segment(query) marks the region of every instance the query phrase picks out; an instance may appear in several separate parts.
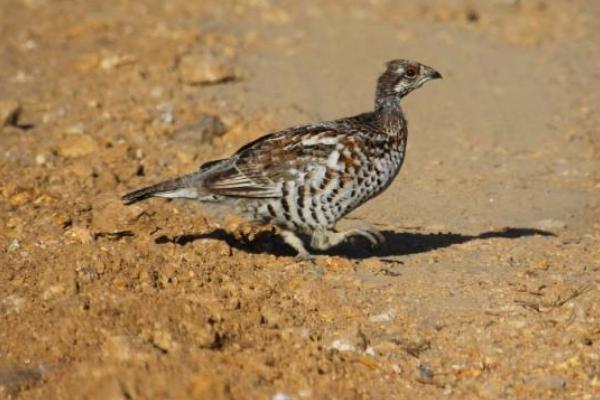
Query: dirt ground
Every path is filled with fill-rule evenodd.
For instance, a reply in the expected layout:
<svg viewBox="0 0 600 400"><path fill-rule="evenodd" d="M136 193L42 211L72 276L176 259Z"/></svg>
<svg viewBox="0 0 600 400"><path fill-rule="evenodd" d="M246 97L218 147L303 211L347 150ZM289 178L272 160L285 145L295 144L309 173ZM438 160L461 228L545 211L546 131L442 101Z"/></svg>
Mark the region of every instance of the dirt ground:
<svg viewBox="0 0 600 400"><path fill-rule="evenodd" d="M600 28L600 3L592 0L316 1L0 0L0 398L39 399L521 399L548 398L600 399ZM299 123L342 117L372 109L375 78L391 58L412 58L439 69L446 79L430 83L403 101L409 124L409 146L404 169L386 193L352 213L340 226L370 224L383 230L388 245L374 252L360 239L319 256L315 262L296 262L290 249L268 227L255 231L232 217L220 217L193 203L155 199L125 208L118 199L126 191L194 170L203 162L229 155L244 143L264 133Z"/></svg>

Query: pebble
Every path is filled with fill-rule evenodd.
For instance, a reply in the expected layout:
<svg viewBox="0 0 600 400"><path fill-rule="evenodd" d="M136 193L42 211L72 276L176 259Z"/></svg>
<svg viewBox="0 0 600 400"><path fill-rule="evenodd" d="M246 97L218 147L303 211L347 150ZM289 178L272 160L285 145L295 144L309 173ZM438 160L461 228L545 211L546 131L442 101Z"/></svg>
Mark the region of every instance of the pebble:
<svg viewBox="0 0 600 400"><path fill-rule="evenodd" d="M132 359L133 353L131 347L130 342L126 336L120 335L116 335L107 338L103 346L103 351L105 355L115 360L122 361L128 361Z"/></svg>
<svg viewBox="0 0 600 400"><path fill-rule="evenodd" d="M261 307L260 313L261 315L261 322L272 328L279 328L281 321L281 314L273 307L267 304L266 304Z"/></svg>
<svg viewBox="0 0 600 400"><path fill-rule="evenodd" d="M391 309L382 313L370 316L369 319L372 322L386 322L390 321L394 319L397 313L395 309Z"/></svg>
<svg viewBox="0 0 600 400"><path fill-rule="evenodd" d="M233 66L231 57L217 54L211 51L207 51L202 54L189 54L182 57L179 64L179 75L182 82L191 85L202 85L222 83L235 80L239 78Z"/></svg>
<svg viewBox="0 0 600 400"><path fill-rule="evenodd" d="M210 142L217 137L221 137L226 133L228 129L219 116L207 114L201 114L197 121L191 124L182 127L176 130L173 135L173 138L178 141L195 146L204 143Z"/></svg>
<svg viewBox="0 0 600 400"><path fill-rule="evenodd" d="M47 161L47 160L44 154L37 154L35 158L35 161L37 165L42 165L46 163Z"/></svg>
<svg viewBox="0 0 600 400"><path fill-rule="evenodd" d="M25 303L25 299L14 294L8 296L0 302L0 310L6 314L15 313L19 313Z"/></svg>
<svg viewBox="0 0 600 400"><path fill-rule="evenodd" d="M341 352L351 352L356 351L356 347L349 341L345 339L336 339L331 342L330 347L330 348L335 349Z"/></svg>
<svg viewBox="0 0 600 400"><path fill-rule="evenodd" d="M153 333L152 338L152 343L157 347L165 352L173 352L178 348L178 344L174 341L170 333L166 331L162 330L158 330Z"/></svg>
<svg viewBox="0 0 600 400"><path fill-rule="evenodd" d="M7 248L7 252L12 252L18 250L21 246L19 240L15 239L13 239Z"/></svg>
<svg viewBox="0 0 600 400"><path fill-rule="evenodd" d="M100 68L107 71L119 68L126 65L135 63L136 61L135 57L128 55L109 55L101 60L99 64Z"/></svg>
<svg viewBox="0 0 600 400"><path fill-rule="evenodd" d="M106 197L102 196L97 198L92 205L92 216L91 227L94 232L99 233L111 233L124 231L130 229L131 225L135 223L144 212L144 208L136 204L128 206L124 205L116 196Z"/></svg>
<svg viewBox="0 0 600 400"><path fill-rule="evenodd" d="M432 370L425 364L422 363L417 367L419 380L425 383L429 383L433 382L433 379L434 375Z"/></svg>
<svg viewBox="0 0 600 400"><path fill-rule="evenodd" d="M304 388L306 389L300 389L298 392L298 396L302 398L309 398L313 396L313 392L312 389L308 388Z"/></svg>
<svg viewBox="0 0 600 400"><path fill-rule="evenodd" d="M274 396L273 394L272 400L292 400L292 397L282 392L277 392Z"/></svg>
<svg viewBox="0 0 600 400"><path fill-rule="evenodd" d="M21 105L15 100L0 100L0 128L11 125L17 125L19 116L21 111Z"/></svg>
<svg viewBox="0 0 600 400"><path fill-rule="evenodd" d="M56 148L56 154L65 158L74 158L88 155L97 151L99 147L96 141L91 136L82 134L74 134L65 137L58 142Z"/></svg>
<svg viewBox="0 0 600 400"><path fill-rule="evenodd" d="M32 201L34 195L33 190L22 190L15 193L9 197L8 201L11 206L15 207L19 207L24 205L27 204Z"/></svg>
<svg viewBox="0 0 600 400"><path fill-rule="evenodd" d="M48 287L42 294L42 299L46 301L60 296L66 293L66 291L65 287L61 284L56 284Z"/></svg>
<svg viewBox="0 0 600 400"><path fill-rule="evenodd" d="M83 227L75 226L65 232L65 236L75 240L83 244L89 243L93 240L93 236L89 229Z"/></svg>

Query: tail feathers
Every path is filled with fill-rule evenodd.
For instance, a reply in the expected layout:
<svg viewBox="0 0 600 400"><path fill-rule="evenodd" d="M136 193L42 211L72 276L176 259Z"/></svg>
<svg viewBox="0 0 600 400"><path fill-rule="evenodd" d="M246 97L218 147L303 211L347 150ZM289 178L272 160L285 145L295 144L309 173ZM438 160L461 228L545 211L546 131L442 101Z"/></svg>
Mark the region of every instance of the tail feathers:
<svg viewBox="0 0 600 400"><path fill-rule="evenodd" d="M197 186L198 182L193 182L192 175L189 175L160 183L131 192L125 195L121 198L126 204L130 204L147 199L151 197L180 198L184 198L195 199L199 197L199 191Z"/></svg>

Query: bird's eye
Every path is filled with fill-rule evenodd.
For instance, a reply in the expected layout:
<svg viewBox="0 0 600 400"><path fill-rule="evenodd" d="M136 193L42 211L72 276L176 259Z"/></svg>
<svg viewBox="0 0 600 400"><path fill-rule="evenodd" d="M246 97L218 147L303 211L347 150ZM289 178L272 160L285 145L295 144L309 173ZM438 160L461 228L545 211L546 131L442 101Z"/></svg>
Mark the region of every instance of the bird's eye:
<svg viewBox="0 0 600 400"><path fill-rule="evenodd" d="M405 75L410 78L415 78L417 74L417 70L415 68L411 67L410 67L405 70Z"/></svg>

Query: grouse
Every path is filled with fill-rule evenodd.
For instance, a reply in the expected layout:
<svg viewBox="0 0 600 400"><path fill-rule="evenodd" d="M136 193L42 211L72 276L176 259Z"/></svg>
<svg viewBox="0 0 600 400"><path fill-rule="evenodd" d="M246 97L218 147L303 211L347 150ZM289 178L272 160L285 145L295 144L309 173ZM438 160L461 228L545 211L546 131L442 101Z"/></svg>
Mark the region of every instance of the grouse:
<svg viewBox="0 0 600 400"><path fill-rule="evenodd" d="M231 205L250 222L256 224L271 224L278 227L285 242L296 250L300 259L312 258L299 235L310 236L310 246L314 249L325 250L353 236L363 236L374 246L382 244L385 239L381 233L372 228L357 228L341 232L335 231L336 222L354 209L381 193L389 186L401 168L405 155L407 139L407 123L400 104L402 98L428 81L443 77L439 72L428 66L413 61L397 59L386 63L386 70L377 81L374 111L332 121L306 124L267 134L245 145L229 158L207 162L195 172L123 195L122 200L129 204L152 197L181 198Z"/></svg>

